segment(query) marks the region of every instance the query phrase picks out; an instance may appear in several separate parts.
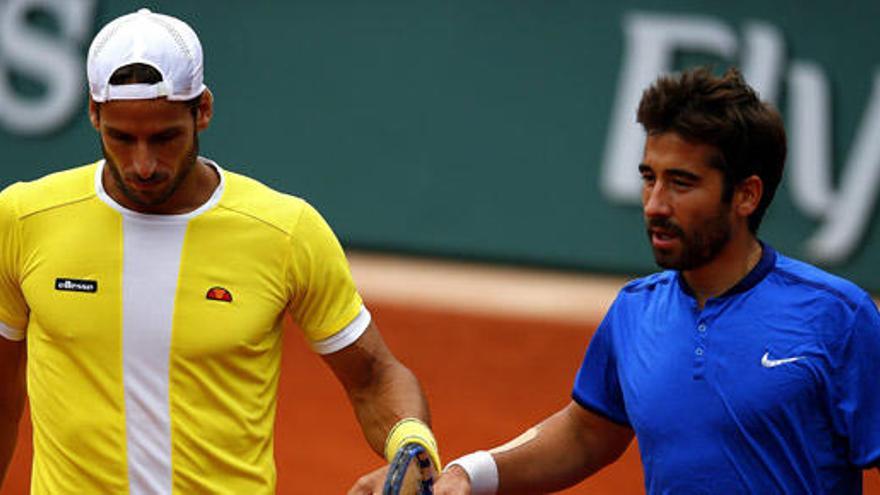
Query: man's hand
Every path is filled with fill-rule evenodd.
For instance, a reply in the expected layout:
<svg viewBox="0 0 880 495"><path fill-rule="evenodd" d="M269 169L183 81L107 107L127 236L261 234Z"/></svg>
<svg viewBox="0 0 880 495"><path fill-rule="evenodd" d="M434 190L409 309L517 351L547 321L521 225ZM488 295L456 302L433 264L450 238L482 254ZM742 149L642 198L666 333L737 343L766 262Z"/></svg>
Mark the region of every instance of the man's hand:
<svg viewBox="0 0 880 495"><path fill-rule="evenodd" d="M440 475L434 486L434 495L470 495L470 481L468 476L464 470L458 466L456 464ZM381 495L388 470L388 466L384 466L361 477L357 481L349 491L347 495Z"/></svg>
<svg viewBox="0 0 880 495"><path fill-rule="evenodd" d="M471 491L470 480L466 472L459 465L453 465L443 473L440 476L434 488L434 495L470 495Z"/></svg>
<svg viewBox="0 0 880 495"><path fill-rule="evenodd" d="M351 489L349 490L348 495L381 495L386 477L389 467L386 465L365 475L358 479Z"/></svg>

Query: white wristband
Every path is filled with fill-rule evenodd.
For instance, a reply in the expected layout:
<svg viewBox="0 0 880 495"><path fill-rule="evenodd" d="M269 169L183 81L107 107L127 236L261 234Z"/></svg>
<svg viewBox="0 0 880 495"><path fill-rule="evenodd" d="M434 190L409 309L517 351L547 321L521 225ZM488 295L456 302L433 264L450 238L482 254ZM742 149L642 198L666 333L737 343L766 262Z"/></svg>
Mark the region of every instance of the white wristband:
<svg viewBox="0 0 880 495"><path fill-rule="evenodd" d="M448 470L451 466L456 465L460 466L468 475L470 479L472 495L494 495L498 487L498 473L496 464L492 455L486 451L478 451L466 455L452 461L447 465L444 471Z"/></svg>

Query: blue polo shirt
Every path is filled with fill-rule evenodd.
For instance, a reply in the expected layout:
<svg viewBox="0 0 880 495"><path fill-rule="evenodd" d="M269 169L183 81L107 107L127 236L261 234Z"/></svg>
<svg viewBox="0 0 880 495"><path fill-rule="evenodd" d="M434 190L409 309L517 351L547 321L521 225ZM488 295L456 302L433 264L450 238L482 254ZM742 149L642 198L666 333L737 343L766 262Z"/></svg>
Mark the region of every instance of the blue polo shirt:
<svg viewBox="0 0 880 495"><path fill-rule="evenodd" d="M628 283L619 294L594 336L575 380L573 399L582 406L613 421L633 428L638 439L648 494L862 494L862 469L880 462L880 316L871 297L856 285L802 262L785 257L765 244L760 262L739 284L720 297L709 299L701 311L679 272L667 271Z"/></svg>

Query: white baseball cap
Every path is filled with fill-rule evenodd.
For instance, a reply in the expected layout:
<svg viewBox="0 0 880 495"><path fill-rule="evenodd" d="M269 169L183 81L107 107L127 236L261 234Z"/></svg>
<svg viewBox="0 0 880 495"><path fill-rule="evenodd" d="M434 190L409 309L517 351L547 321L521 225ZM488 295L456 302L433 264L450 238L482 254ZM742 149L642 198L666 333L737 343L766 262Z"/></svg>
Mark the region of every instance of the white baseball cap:
<svg viewBox="0 0 880 495"><path fill-rule="evenodd" d="M174 17L154 13L145 8L133 13L116 18L101 29L92 42L88 52L87 69L90 94L95 102L163 98L176 101L188 100L198 96L207 88L203 83L203 54L200 42L195 32L184 22ZM135 63L146 64L157 70L162 76L162 81L155 84L135 84L111 85L110 80L115 71L122 67Z"/></svg>

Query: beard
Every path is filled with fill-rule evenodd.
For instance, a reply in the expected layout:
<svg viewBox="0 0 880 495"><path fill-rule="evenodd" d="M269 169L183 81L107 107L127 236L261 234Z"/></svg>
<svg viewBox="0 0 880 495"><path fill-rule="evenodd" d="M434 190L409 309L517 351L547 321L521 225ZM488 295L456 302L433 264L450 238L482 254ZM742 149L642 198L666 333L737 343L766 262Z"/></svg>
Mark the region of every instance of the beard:
<svg viewBox="0 0 880 495"><path fill-rule="evenodd" d="M130 187L126 181L137 182L163 181L169 177L167 173L155 173L150 177L143 179L132 172L123 176L121 169L108 152L102 140L101 142L102 152L114 183L126 198L138 206L148 209L154 208L163 204L173 195L195 167L197 161L199 149L198 133L194 131L193 136L193 144L181 160L176 173L165 188L152 195L145 195Z"/></svg>
<svg viewBox="0 0 880 495"><path fill-rule="evenodd" d="M652 246L655 261L661 268L685 271L701 267L715 259L731 238L731 224L728 214L730 210L729 205L722 204L716 214L706 219L689 232L677 225L667 218L656 218L647 220L647 228L649 239L651 238L651 228L662 229L673 234L680 242L680 250L658 249Z"/></svg>

